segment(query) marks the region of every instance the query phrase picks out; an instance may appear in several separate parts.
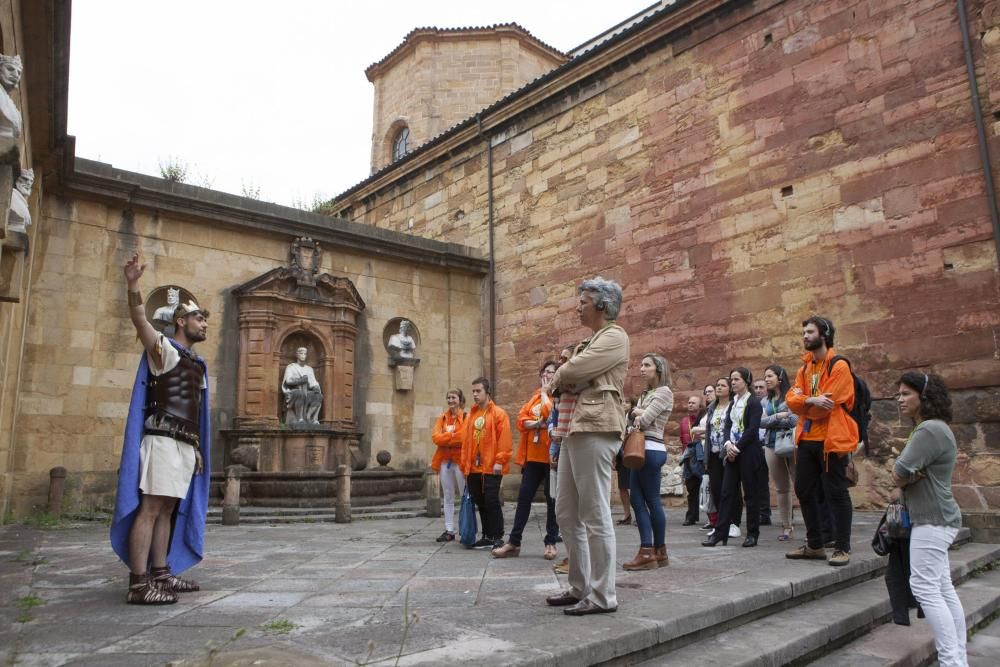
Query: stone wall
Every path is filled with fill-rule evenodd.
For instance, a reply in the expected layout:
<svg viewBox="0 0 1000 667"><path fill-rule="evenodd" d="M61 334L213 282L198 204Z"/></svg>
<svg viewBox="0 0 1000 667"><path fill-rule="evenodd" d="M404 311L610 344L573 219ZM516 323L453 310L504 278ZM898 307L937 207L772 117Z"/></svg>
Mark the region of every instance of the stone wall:
<svg viewBox="0 0 1000 667"><path fill-rule="evenodd" d="M197 348L209 363L213 428L213 469L220 469L223 445L217 429L230 427L235 403L239 334L232 288L287 262L296 217L309 214L181 185L191 196L179 204L190 208L186 214L175 214L137 206L133 209L66 191L45 197L37 244L12 461L13 484L12 510L21 515L45 502L49 468L60 465L69 469L70 505L107 506L110 502L131 389L141 349L127 315L122 266L137 248L148 266L141 284L145 295L158 285L175 284L190 290L211 313L209 339ZM370 234L369 252L344 249L345 242L324 243L323 272L350 278L368 306L362 315L356 360L355 410L365 452L390 451L396 468L421 468L430 460L432 422L444 405L445 390L482 372L480 274L418 260L422 245L414 242L413 261L392 258L379 244L392 234ZM395 392L382 340L383 326L395 316L410 317L421 330L421 360L413 392ZM203 213L215 195L273 215L288 215L288 232L227 225ZM148 188L162 183L161 197L173 187L160 180L131 174Z"/></svg>
<svg viewBox="0 0 1000 667"><path fill-rule="evenodd" d="M539 361L585 333L576 325L574 284L595 273L620 280L626 289L621 323L632 334L632 388L638 388L637 361L644 351L661 351L672 363L678 409L689 394L736 364L758 371L774 361L794 370L799 364L801 319L816 311L834 320L839 350L851 358L878 400L873 469L881 467L903 431L890 399L901 370L918 367L942 373L963 405L955 423L963 457L954 477L965 509L1000 508L1000 422L994 408L1000 380L1000 285L955 3L945 1L760 0L733 3L684 30L642 42L643 31L614 45L623 55L596 73L552 93L543 101L495 122L492 135L497 271L497 349L500 403L512 411L531 394ZM342 195L334 209L359 222L487 247L486 141L473 138L449 147L445 136L424 163L416 160ZM981 87L988 94L990 119L1000 90L995 2L968 3ZM990 128L991 154L1000 156L999 124Z"/></svg>

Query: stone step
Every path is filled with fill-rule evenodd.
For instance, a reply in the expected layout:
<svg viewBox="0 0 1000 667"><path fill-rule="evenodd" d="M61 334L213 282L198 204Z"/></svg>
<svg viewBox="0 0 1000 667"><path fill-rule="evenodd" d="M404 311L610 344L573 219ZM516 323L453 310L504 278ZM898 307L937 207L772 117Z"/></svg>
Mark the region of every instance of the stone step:
<svg viewBox="0 0 1000 667"><path fill-rule="evenodd" d="M240 524L309 523L334 522L336 514L334 507L307 508L264 507L247 506L240 509ZM369 520L413 518L426 514L426 503L422 501L406 501L387 505L351 506L352 521ZM207 524L222 524L222 507L210 507L208 511Z"/></svg>
<svg viewBox="0 0 1000 667"><path fill-rule="evenodd" d="M719 619L711 626L645 650L645 654L656 653L641 662L628 661L648 667L667 665L726 665L730 667L756 667L807 663L883 624L891 618L891 611L883 577L885 561L880 559L881 566L869 569L868 573L843 571L853 566L854 562L839 570L845 575L838 580L838 570L830 568L827 585L813 589L811 593L803 591L793 599L778 600L736 613L727 619ZM1000 546L967 542L950 553L952 576L956 582L965 581L973 573L1000 561ZM1000 604L1000 590L991 577L986 584L976 584L974 588L986 588L994 600L988 604ZM714 582L724 594L726 582ZM867 665L864 661L850 664Z"/></svg>
<svg viewBox="0 0 1000 667"><path fill-rule="evenodd" d="M901 626L888 622L874 629L870 632L808 664L815 667L844 667L853 666L876 667L881 666L916 667L935 663L936 653L933 637L926 621L916 619L916 613L911 611L911 626ZM1000 610L1000 569L991 569L974 574L956 589L965 611L967 627L971 630Z"/></svg>

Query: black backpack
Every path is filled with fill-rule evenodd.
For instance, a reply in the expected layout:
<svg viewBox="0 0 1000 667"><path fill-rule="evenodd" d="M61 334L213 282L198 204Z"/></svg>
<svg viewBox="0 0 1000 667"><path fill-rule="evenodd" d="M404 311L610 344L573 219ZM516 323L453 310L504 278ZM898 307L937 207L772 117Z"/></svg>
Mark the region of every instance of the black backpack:
<svg viewBox="0 0 1000 667"><path fill-rule="evenodd" d="M855 374L849 360L837 354L831 361L827 369L828 378L834 365L839 361L847 362L852 377L854 389L854 404L848 415L858 424L859 441L863 441L866 455L868 451L868 426L870 422L872 399L870 391L865 381Z"/></svg>

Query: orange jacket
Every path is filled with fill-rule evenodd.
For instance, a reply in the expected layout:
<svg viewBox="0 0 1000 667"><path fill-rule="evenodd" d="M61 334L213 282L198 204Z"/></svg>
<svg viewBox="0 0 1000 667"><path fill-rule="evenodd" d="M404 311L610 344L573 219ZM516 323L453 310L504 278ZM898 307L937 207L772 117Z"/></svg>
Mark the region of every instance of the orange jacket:
<svg viewBox="0 0 1000 667"><path fill-rule="evenodd" d="M466 475L473 473L493 474L493 468L496 463L503 465L502 474L509 472L509 464L513 450L509 416L505 411L497 406L490 399L485 410L474 404L466 418L463 431L461 461L462 472ZM479 465L475 462L479 454Z"/></svg>
<svg viewBox="0 0 1000 667"><path fill-rule="evenodd" d="M825 358L819 363L815 363L810 351L802 355L803 365L798 371L795 383L786 394L786 402L789 409L800 417L796 433L796 443L802 440L824 441L824 453L850 453L855 451L859 440L857 423L850 417L849 412L854 403L854 385L848 363L837 363L828 374L827 366L837 353L830 347ZM805 403L807 398L828 393L836 405L829 411ZM805 421L811 421L809 432L804 433ZM814 376L816 385L813 391Z"/></svg>
<svg viewBox="0 0 1000 667"><path fill-rule="evenodd" d="M534 392L532 397L520 410L517 421L517 428L521 435L517 453L515 457L515 463L523 467L527 461L549 463L549 437L547 427L540 430L526 428L525 422L541 420L547 423L553 406L551 397L547 396L545 401L542 400L540 388ZM537 443L535 439L537 433Z"/></svg>
<svg viewBox="0 0 1000 667"><path fill-rule="evenodd" d="M462 439L465 416L465 412L460 409L456 415L452 415L450 410L446 410L436 421L432 435L432 440L437 447L431 462L431 466L434 471L438 472L442 463L450 461L460 464ZM452 432L447 430L446 426L453 426Z"/></svg>

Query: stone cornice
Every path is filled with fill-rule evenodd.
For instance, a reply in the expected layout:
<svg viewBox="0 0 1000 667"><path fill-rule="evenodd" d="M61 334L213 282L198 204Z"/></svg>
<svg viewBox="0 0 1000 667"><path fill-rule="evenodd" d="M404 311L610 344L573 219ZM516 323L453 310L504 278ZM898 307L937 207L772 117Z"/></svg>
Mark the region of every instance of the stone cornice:
<svg viewBox="0 0 1000 667"><path fill-rule="evenodd" d="M298 209L260 201L114 168L110 165L77 157L72 169L67 169L61 180L61 189L88 198L117 203L124 208L141 208L165 212L180 219L192 219L205 224L272 234L283 239L306 236L321 242L325 248L338 248L367 256L461 271L481 276L487 273L488 261L480 257L477 250L454 243L445 243Z"/></svg>
<svg viewBox="0 0 1000 667"><path fill-rule="evenodd" d="M543 42L516 23L508 23L481 27L447 28L425 27L414 29L404 37L403 41L383 58L365 69L366 78L372 83L387 70L392 68L401 60L414 51L421 42L430 41L483 40L504 36L515 38L522 44L557 63L565 62L568 58L565 54Z"/></svg>
<svg viewBox="0 0 1000 667"><path fill-rule="evenodd" d="M647 46L707 16L724 6L743 4L741 0L680 0L546 74L448 130L335 198L333 204L334 210L343 210L353 206L411 173L420 171L442 158L461 149L469 142L509 124L522 114L605 69L642 53Z"/></svg>

